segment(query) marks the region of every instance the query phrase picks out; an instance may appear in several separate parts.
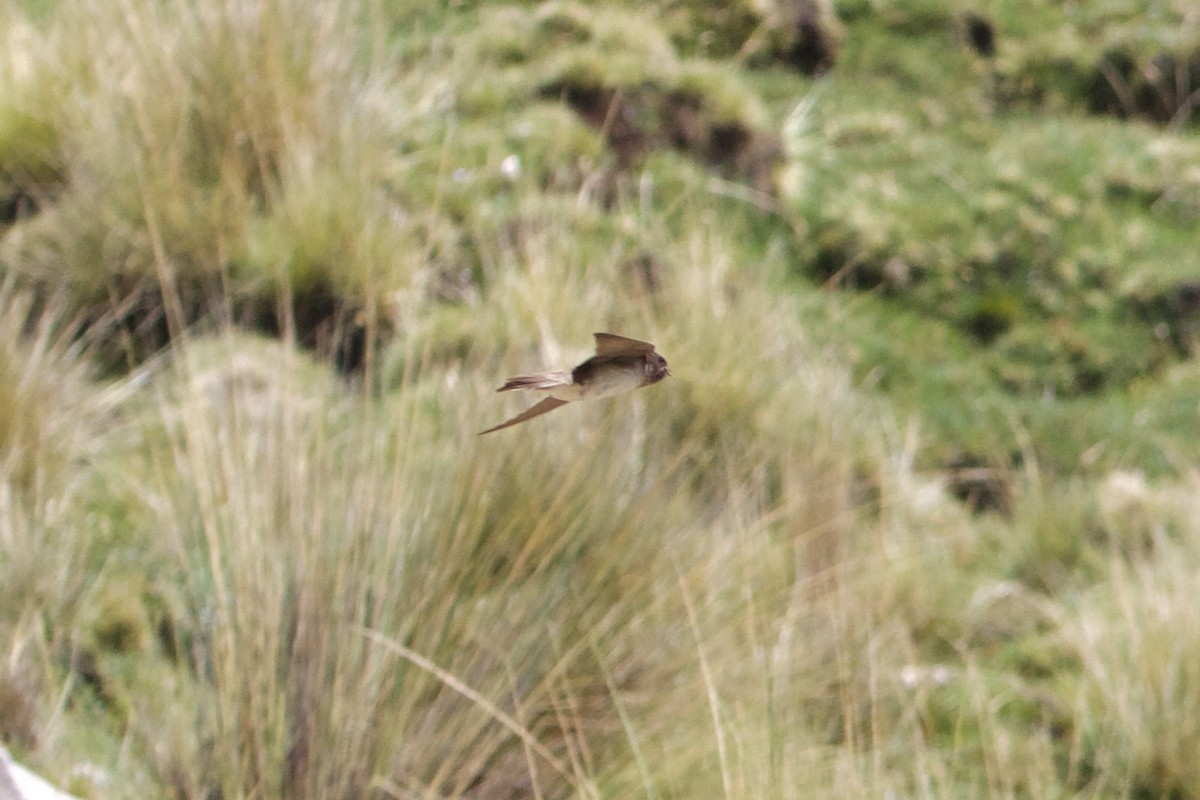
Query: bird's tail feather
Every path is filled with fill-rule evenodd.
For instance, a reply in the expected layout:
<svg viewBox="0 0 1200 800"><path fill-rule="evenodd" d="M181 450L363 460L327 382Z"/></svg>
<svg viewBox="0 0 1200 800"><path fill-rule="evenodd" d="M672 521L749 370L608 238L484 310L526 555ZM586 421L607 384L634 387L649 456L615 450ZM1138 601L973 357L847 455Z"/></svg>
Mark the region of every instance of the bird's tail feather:
<svg viewBox="0 0 1200 800"><path fill-rule="evenodd" d="M529 375L517 376L510 379L496 391L505 391L523 389L547 389L572 384L571 374L567 372L552 372Z"/></svg>

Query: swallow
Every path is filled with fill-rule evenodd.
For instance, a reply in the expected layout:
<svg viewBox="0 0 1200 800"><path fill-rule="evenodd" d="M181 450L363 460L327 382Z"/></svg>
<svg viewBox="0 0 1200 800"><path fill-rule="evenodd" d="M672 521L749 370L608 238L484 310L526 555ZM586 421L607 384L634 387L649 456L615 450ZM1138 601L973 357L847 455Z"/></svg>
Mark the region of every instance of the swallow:
<svg viewBox="0 0 1200 800"><path fill-rule="evenodd" d="M670 375L666 359L656 352L653 344L608 333L594 333L596 354L571 370L540 373L513 377L496 391L501 392L522 389L537 391L547 396L526 411L496 426L483 431L478 436L524 422L573 401L594 399L613 396L656 383Z"/></svg>

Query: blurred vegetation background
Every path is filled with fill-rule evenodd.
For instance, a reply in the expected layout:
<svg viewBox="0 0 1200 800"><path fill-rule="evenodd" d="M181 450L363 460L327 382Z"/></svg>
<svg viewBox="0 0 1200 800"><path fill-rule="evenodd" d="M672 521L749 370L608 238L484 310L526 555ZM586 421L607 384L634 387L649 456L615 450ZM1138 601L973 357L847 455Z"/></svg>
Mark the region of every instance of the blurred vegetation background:
<svg viewBox="0 0 1200 800"><path fill-rule="evenodd" d="M86 798L415 798L1200 797L1200 233L1200 11L1191 0L661 0L657 2L391 2L369 0L0 0L0 680L0 743L55 782ZM630 397L579 405L482 440L474 434L524 406L492 391L508 374L577 364L601 329L655 341L675 377Z"/></svg>

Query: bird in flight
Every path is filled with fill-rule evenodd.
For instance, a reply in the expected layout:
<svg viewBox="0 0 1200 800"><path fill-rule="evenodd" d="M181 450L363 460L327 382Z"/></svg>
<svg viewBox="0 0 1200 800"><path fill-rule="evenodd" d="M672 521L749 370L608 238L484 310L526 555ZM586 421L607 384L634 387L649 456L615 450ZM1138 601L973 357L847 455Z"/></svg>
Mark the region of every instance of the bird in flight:
<svg viewBox="0 0 1200 800"><path fill-rule="evenodd" d="M653 344L608 333L595 333L596 354L569 371L558 371L513 377L496 391L500 392L526 388L548 395L526 411L496 426L481 432L481 435L521 423L573 401L609 397L658 382L670 374L666 359L656 352Z"/></svg>

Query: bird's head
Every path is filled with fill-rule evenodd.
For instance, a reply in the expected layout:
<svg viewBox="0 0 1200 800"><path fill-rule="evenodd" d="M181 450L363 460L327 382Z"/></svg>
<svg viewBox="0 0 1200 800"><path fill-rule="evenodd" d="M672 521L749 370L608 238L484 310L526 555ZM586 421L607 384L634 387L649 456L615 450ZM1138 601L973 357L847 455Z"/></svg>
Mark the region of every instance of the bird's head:
<svg viewBox="0 0 1200 800"><path fill-rule="evenodd" d="M646 354L644 365L645 373L645 385L655 383L670 375L666 359L656 352L651 352Z"/></svg>

